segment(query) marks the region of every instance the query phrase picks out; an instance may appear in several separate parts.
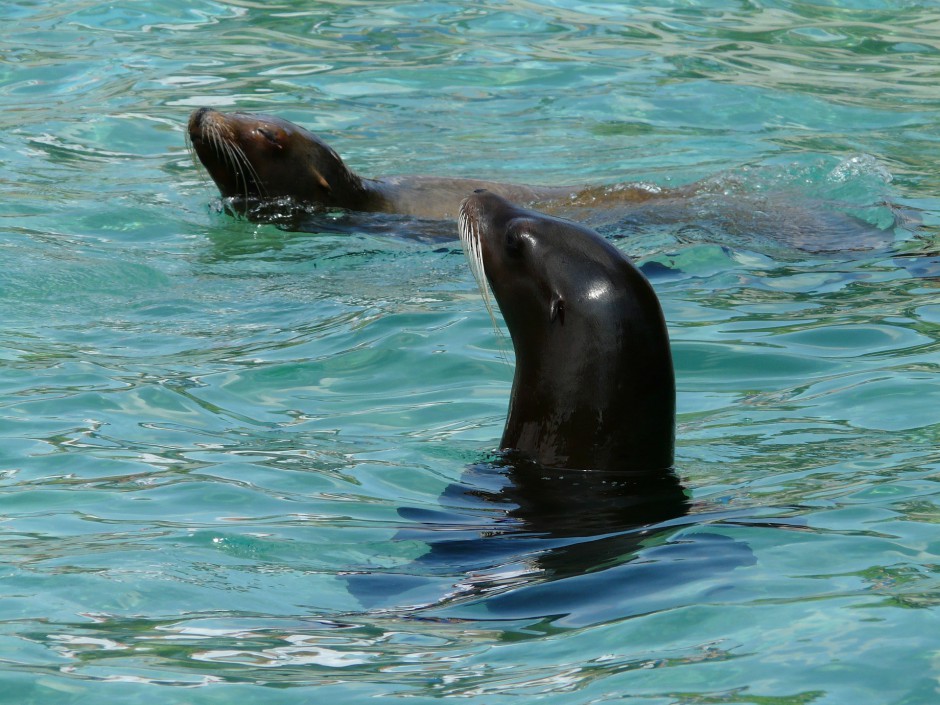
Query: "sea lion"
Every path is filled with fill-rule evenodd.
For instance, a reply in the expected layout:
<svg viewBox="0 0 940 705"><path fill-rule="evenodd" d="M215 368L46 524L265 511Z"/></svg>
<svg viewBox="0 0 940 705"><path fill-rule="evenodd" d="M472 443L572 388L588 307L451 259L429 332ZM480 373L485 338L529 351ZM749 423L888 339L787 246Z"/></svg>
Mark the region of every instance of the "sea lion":
<svg viewBox="0 0 940 705"><path fill-rule="evenodd" d="M675 381L668 334L660 304L648 280L624 254L595 232L579 224L516 206L493 192L478 190L461 203L458 220L460 237L488 308L487 281L509 329L516 360L508 414L500 446L523 454L543 466L564 469L666 471L673 466L675 415Z"/></svg>
<svg viewBox="0 0 940 705"><path fill-rule="evenodd" d="M317 136L300 126L278 117L238 112L224 113L205 107L193 111L188 122L188 137L194 152L220 190L222 197L231 200L236 210L250 214L258 203L284 201L300 206L309 205L366 212L391 213L428 219L454 219L461 201L468 193L483 188L516 202L528 204L591 198L592 189L569 187L543 187L509 184L470 179L427 176L396 176L372 179L359 176L349 169L338 154ZM658 189L640 184L617 187L616 201L643 201L661 194Z"/></svg>
<svg viewBox="0 0 940 705"><path fill-rule="evenodd" d="M395 540L427 543L428 551L408 565L384 572L370 568L347 575L348 587L364 606L413 603L441 606L481 597L500 614L530 614L534 606L505 596L499 604L493 598L507 590L596 573L630 561L647 545L664 544L692 506L674 470L675 384L668 334L662 310L652 287L633 263L607 240L583 225L519 207L491 192L479 190L463 201L457 218L461 241L492 316L487 281L507 324L515 351L516 365L504 431L494 460L470 467L458 482L445 488L438 508L399 508L399 515L410 524L399 530ZM556 615L580 608L565 589L544 588L537 610L551 601ZM699 555L713 555L713 541Z"/></svg>
<svg viewBox="0 0 940 705"><path fill-rule="evenodd" d="M255 221L273 223L290 231L389 234L434 242L451 241L455 235L453 224L461 199L480 187L522 205L583 222L613 238L651 227L677 225L681 234L693 229L698 239L739 247L773 251L781 246L816 253L879 249L891 242L891 225L886 230L842 212L839 204L804 199L796 204L790 196L759 187L753 194L731 174L668 188L643 182L626 182L609 185L545 187L431 176L396 176L369 179L355 174L332 148L305 128L278 117L240 112L226 113L203 107L190 114L187 137L194 153L218 187L227 209Z"/></svg>

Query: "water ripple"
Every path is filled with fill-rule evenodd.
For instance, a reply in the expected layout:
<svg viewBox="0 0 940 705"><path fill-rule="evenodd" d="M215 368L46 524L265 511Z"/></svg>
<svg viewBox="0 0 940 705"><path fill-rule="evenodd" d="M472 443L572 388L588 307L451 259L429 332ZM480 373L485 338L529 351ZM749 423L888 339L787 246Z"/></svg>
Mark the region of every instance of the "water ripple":
<svg viewBox="0 0 940 705"><path fill-rule="evenodd" d="M8 702L136 701L277 703L463 699L484 704L503 697L550 702L933 702L938 631L927 628L938 601L938 520L937 303L939 18L933 3L914 0L616 3L523 0L425 3L212 0L109 3L11 1L0 8L0 163L0 488L5 566L0 614L5 696ZM646 528L574 539L527 534L471 470L487 466L505 416L511 375L460 252L379 234L290 233L220 214L215 192L184 149L187 112L202 105L279 113L320 132L363 174L428 172L554 184L611 184L634 179L665 187L706 178L708 195L675 212L581 213L651 271L670 325L679 389L678 470L693 499L693 514Z"/></svg>

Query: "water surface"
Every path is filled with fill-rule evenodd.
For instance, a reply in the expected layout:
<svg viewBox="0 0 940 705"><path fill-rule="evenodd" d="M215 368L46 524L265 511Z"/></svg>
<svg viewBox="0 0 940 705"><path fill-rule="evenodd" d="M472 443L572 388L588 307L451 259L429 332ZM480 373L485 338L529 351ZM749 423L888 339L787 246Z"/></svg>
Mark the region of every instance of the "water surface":
<svg viewBox="0 0 940 705"><path fill-rule="evenodd" d="M396 702L697 703L926 705L940 700L937 330L940 319L936 257L940 15L933 3L905 0L814 2L693 0L658 3L498 2L36 2L13 0L0 8L0 311L0 534L3 566L0 608L0 703L231 703ZM503 427L512 369L457 244L438 246L381 234L294 233L230 218L184 147L187 113L201 105L276 113L319 132L362 174L430 173L557 185L641 180L667 187L709 178L716 192L849 215L885 232L884 244L811 251L749 227L736 232L710 209L680 222L628 217L603 231L641 264L659 263L653 282L669 320L678 385L677 473L693 502L693 513L650 528L596 536L565 552L543 537L480 540L477 530L505 521L505 507L483 504L462 527L445 490L456 482L498 483L483 471ZM457 540L435 563L429 544Z"/></svg>

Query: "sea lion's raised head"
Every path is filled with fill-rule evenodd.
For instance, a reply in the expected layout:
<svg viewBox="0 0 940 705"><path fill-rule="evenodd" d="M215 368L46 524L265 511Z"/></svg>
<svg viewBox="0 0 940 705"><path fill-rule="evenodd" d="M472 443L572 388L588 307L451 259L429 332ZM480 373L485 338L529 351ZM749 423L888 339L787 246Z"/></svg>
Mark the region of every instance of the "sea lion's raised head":
<svg viewBox="0 0 940 705"><path fill-rule="evenodd" d="M479 190L462 202L459 219L460 238L485 297L488 282L510 332L517 361L502 448L520 451L546 466L580 469L623 469L656 470L670 468L673 462L675 390L673 369L667 331L659 302L648 281L625 255L597 233L579 224L521 208L492 193Z"/></svg>

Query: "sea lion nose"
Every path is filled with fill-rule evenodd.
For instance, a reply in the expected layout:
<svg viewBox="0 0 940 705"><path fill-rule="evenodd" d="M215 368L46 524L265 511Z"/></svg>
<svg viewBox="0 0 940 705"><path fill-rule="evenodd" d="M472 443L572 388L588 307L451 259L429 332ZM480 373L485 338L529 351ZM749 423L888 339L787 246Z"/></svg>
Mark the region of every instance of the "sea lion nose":
<svg viewBox="0 0 940 705"><path fill-rule="evenodd" d="M483 188L479 188L481 189L475 189L473 193L476 194L482 194L487 193L487 189Z"/></svg>
<svg viewBox="0 0 940 705"><path fill-rule="evenodd" d="M191 127L201 127L204 118L208 113L212 112L212 108L206 107L201 107L192 113L189 123Z"/></svg>

